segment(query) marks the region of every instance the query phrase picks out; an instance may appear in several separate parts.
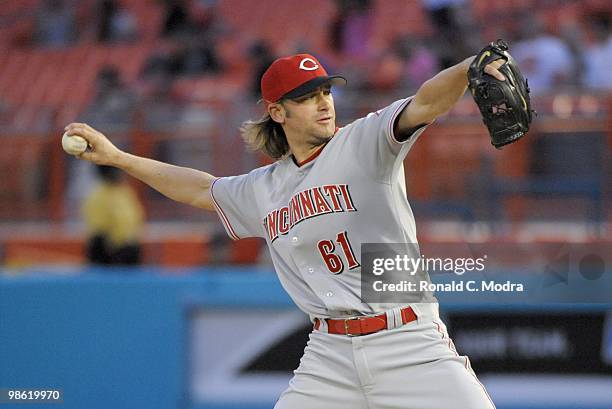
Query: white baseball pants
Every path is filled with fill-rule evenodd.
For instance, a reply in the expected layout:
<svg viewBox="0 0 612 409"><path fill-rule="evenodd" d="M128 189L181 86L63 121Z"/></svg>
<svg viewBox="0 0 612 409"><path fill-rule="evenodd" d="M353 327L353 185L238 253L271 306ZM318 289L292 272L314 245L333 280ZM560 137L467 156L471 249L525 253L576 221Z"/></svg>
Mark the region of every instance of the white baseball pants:
<svg viewBox="0 0 612 409"><path fill-rule="evenodd" d="M467 357L458 354L438 314L438 304L422 304L413 306L418 319L401 327L358 337L351 337L326 333L324 327L312 332L304 354L287 390L280 397L274 409L494 409L495 407L482 384L478 380Z"/></svg>

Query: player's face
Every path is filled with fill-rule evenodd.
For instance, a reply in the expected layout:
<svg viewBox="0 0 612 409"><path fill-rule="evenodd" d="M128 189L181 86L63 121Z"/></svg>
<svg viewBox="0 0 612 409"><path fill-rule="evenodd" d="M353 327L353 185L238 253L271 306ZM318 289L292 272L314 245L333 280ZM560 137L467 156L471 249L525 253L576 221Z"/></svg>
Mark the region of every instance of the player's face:
<svg viewBox="0 0 612 409"><path fill-rule="evenodd" d="M289 135L293 135L302 140L306 143L313 146L318 146L329 141L335 132L335 109L330 85L326 85L321 87L310 93L304 95L298 98L284 101L285 116L284 125L285 132Z"/></svg>

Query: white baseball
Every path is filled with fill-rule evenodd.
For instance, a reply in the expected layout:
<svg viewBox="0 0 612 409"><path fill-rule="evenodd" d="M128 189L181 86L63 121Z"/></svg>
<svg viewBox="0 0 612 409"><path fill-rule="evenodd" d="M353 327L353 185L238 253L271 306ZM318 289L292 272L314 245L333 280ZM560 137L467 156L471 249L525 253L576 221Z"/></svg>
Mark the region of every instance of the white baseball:
<svg viewBox="0 0 612 409"><path fill-rule="evenodd" d="M79 136L73 135L75 136L67 135L65 132L62 137L62 147L67 154L74 155L78 155L86 151L88 146L88 142L83 138Z"/></svg>

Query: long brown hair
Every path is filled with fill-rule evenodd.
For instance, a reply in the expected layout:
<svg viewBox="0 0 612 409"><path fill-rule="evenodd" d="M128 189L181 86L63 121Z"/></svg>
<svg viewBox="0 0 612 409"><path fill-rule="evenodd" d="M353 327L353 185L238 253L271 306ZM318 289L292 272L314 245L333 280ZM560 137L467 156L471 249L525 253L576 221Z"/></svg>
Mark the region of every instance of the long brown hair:
<svg viewBox="0 0 612 409"><path fill-rule="evenodd" d="M258 120L250 120L243 122L240 129L241 135L248 147L253 151L260 151L274 159L280 159L289 153L289 145L284 131L281 125L273 120L267 112Z"/></svg>

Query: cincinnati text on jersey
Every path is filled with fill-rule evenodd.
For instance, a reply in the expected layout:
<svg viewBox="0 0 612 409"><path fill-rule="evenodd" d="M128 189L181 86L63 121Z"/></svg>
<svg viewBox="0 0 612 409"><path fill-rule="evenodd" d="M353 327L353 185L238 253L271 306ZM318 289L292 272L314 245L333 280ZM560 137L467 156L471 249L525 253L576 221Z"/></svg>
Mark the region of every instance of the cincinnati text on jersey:
<svg viewBox="0 0 612 409"><path fill-rule="evenodd" d="M352 212L357 211L350 194L348 185L344 184L331 184L329 185L317 186L307 189L296 194L290 199L288 205L274 210L268 213L263 222L271 243L281 235L285 235L290 231L292 227L304 220L325 214L337 212Z"/></svg>

